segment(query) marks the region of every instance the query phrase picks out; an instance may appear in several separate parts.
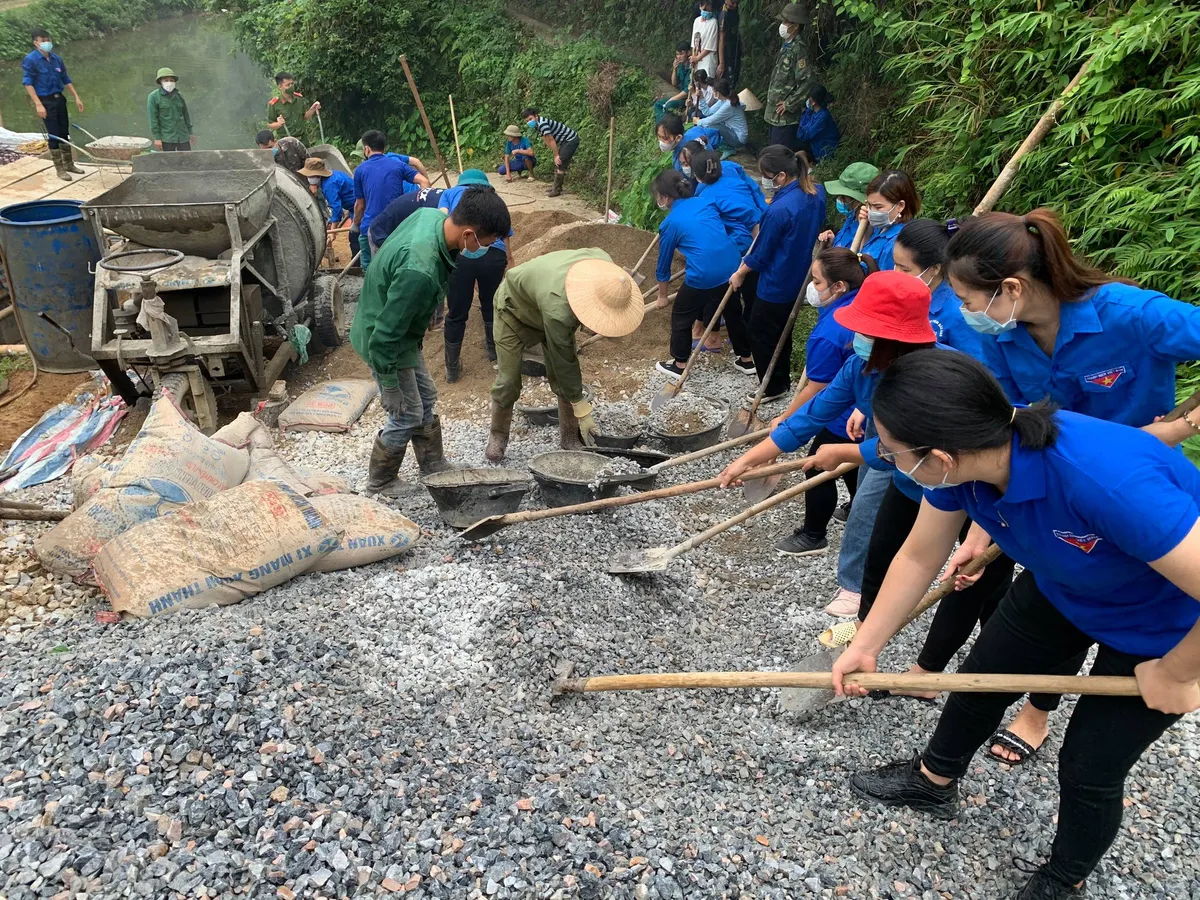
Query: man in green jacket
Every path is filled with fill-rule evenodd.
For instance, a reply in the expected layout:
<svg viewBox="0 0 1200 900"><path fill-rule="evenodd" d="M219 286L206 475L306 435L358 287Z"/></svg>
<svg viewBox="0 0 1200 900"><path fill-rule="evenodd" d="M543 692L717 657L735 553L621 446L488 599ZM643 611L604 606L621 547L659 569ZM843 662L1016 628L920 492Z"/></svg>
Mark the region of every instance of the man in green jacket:
<svg viewBox="0 0 1200 900"><path fill-rule="evenodd" d="M808 9L800 4L792 2L787 4L779 15L779 33L783 44L773 69L763 117L770 128L768 144L781 144L794 151L799 149L799 141L796 134L800 116L815 79L815 73L808 61L805 28L811 24L811 15Z"/></svg>
<svg viewBox="0 0 1200 900"><path fill-rule="evenodd" d="M147 104L150 130L155 149L162 151L189 151L195 141L189 112L186 101L176 88L178 76L169 68L163 67L158 70L156 80L159 87L149 94Z"/></svg>
<svg viewBox="0 0 1200 900"><path fill-rule="evenodd" d="M576 352L576 331L581 324L600 335L616 338L633 332L643 319L644 307L636 282L600 248L550 252L509 270L495 297L493 326L499 373L492 389L490 437L484 454L492 462L503 460L508 444L514 405L521 392L521 367L524 350L542 344L547 377L558 399L561 448L574 449L595 444L596 425L590 404L584 396L582 375Z"/></svg>
<svg viewBox="0 0 1200 900"><path fill-rule="evenodd" d="M389 417L373 443L366 492L402 497L407 489L397 476L410 441L420 470L425 474L450 468L444 459L440 419L434 412L438 392L423 363L422 340L433 314L443 297L449 277L459 257L478 258L486 254L492 243L511 232L511 219L504 201L495 191L473 188L466 191L450 216L435 208L417 209L390 235L367 271L350 334L351 344L371 369L380 389L381 404Z"/></svg>

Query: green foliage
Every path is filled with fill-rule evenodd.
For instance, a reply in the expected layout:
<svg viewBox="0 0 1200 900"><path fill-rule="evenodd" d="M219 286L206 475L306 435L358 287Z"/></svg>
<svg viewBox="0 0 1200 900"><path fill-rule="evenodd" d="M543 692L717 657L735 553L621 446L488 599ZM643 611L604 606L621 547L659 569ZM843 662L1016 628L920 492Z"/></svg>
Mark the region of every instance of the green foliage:
<svg viewBox="0 0 1200 900"><path fill-rule="evenodd" d="M203 0L36 0L28 6L0 12L0 58L8 60L22 58L32 49L31 32L34 27L42 27L49 31L55 44L60 44L130 29L154 19L187 14L204 8Z"/></svg>
<svg viewBox="0 0 1200 900"><path fill-rule="evenodd" d="M651 192L652 184L656 176L672 165L671 154L659 151L656 143L646 142L637 150L632 163L625 164L629 177L628 186L615 197L624 221L638 228L656 231L666 214L658 208Z"/></svg>

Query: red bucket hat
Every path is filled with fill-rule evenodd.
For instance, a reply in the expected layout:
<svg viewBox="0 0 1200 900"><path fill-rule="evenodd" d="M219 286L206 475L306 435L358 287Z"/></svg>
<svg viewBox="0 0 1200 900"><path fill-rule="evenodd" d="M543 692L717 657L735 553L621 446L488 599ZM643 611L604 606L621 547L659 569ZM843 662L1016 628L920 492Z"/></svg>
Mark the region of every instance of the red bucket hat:
<svg viewBox="0 0 1200 900"><path fill-rule="evenodd" d="M873 338L891 339L906 343L934 343L936 336L929 322L931 294L927 286L918 278L896 271L880 271L867 276L851 304L835 309L833 316L838 323L855 332Z"/></svg>

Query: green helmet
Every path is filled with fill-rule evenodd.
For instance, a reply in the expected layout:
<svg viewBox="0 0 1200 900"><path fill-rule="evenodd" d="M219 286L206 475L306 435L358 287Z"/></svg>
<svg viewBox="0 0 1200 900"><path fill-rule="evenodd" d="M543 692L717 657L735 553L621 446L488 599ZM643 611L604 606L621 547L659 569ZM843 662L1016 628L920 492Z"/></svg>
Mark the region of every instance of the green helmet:
<svg viewBox="0 0 1200 900"><path fill-rule="evenodd" d="M177 77L173 70L167 67L163 67L158 70L156 77L156 82L160 82L163 78L169 78L177 80Z"/></svg>

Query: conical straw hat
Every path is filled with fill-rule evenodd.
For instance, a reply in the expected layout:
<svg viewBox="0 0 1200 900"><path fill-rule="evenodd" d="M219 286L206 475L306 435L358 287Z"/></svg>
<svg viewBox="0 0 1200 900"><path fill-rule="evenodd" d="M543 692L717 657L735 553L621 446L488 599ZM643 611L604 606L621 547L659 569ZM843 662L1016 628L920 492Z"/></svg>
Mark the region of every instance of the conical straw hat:
<svg viewBox="0 0 1200 900"><path fill-rule="evenodd" d="M751 90L747 88L741 91L738 96L740 102L746 112L754 112L762 109L762 103Z"/></svg>
<svg viewBox="0 0 1200 900"><path fill-rule="evenodd" d="M565 282L565 291L571 310L584 326L598 334L609 337L620 337L633 332L643 320L644 306L637 284L620 266L605 260L589 259L576 262L568 271Z"/></svg>

